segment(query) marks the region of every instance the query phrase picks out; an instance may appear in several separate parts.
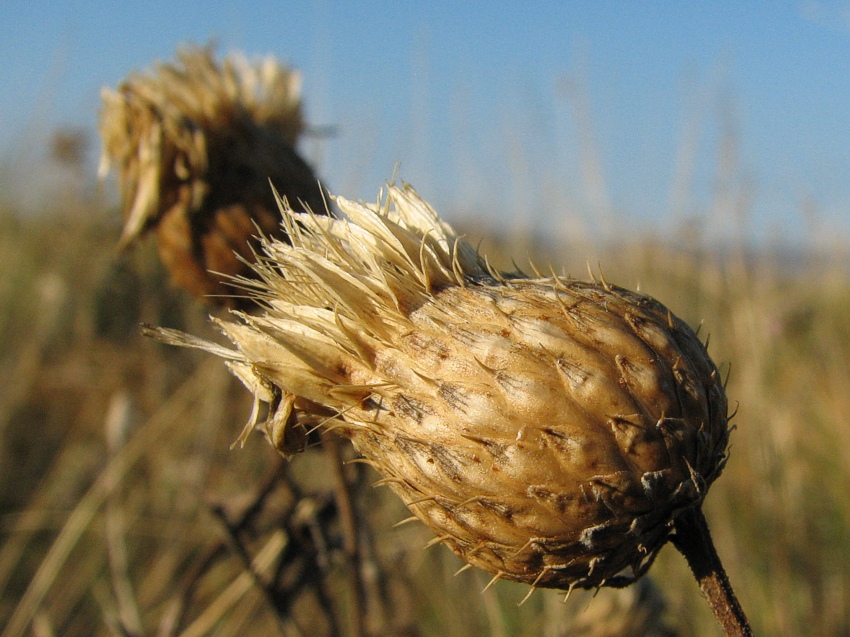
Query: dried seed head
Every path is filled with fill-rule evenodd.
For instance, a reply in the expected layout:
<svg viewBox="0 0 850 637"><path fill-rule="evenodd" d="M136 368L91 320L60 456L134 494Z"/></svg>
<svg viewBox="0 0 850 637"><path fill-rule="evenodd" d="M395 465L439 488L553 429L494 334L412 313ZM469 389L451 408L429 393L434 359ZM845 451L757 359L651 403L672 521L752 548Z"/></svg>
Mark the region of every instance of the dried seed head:
<svg viewBox="0 0 850 637"><path fill-rule="evenodd" d="M677 625L661 590L651 577L645 577L634 586L623 589L608 589L589 591L572 595L567 605L558 604L551 615L552 635L559 637L682 637L682 633ZM589 603L592 596L593 604Z"/></svg>
<svg viewBox="0 0 850 637"><path fill-rule="evenodd" d="M179 51L176 63L161 63L148 73L131 75L115 90L103 89L100 128L103 144L100 172L104 177L113 165L117 167L125 224L120 242L122 247L132 243L148 230L156 230L160 254L176 284L198 295L232 294L232 288L222 284L219 274L248 276L252 272L243 260L252 260L258 226L266 234L282 238L279 209L269 186L269 179L295 209L322 212L325 208L322 191L312 170L294 148L304 127L301 111L300 76L270 57L255 64L238 55L230 55L218 64L211 49L192 47Z"/></svg>
<svg viewBox="0 0 850 637"><path fill-rule="evenodd" d="M262 281L251 285L265 313L219 324L238 350L207 347L230 359L230 367L262 400L286 407L285 419L271 413L277 427L325 426L346 434L417 517L434 530L440 540L467 561L501 577L538 586L565 588L622 584L642 574L668 538L676 512L698 506L724 464L728 435L726 398L717 370L692 330L656 300L610 285L552 278L524 279L495 273L411 188L390 187L387 197L372 207L337 199L346 221L288 212L284 220L293 245L269 240L257 269ZM275 440L295 440L276 430Z"/></svg>

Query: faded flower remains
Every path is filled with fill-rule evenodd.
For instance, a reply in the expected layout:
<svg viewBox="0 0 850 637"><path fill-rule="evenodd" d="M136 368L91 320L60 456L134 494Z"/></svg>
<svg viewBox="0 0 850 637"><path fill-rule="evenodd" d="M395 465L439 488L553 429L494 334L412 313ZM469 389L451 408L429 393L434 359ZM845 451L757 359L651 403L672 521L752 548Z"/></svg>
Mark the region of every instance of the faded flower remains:
<svg viewBox="0 0 850 637"><path fill-rule="evenodd" d="M689 553L680 546L694 527L700 543L711 545L699 508L708 488L723 469L729 436L726 395L717 369L694 332L657 300L605 283L550 277L529 278L497 272L462 238L457 235L411 187L393 187L373 206L336 199L344 220L285 210L284 226L292 244L264 239L256 280L240 280L264 310L255 315L236 313L236 320L217 322L236 349L228 349L163 329L158 335L171 343L201 346L227 359L231 369L269 408L265 427L271 441L286 455L299 451L308 430L318 427L347 437L417 517L435 532L436 538L469 563L502 578L542 587L566 589L624 585L642 575L669 538L684 552L696 574L717 555L703 546ZM739 614L740 634L750 634L736 600L730 613ZM258 425L258 405L247 428ZM719 587L729 586L721 569Z"/></svg>
<svg viewBox="0 0 850 637"><path fill-rule="evenodd" d="M177 285L218 304L239 305L231 287L221 281L224 276L249 276L257 230L284 240L278 208L269 185L270 178L295 209L325 210L324 194L310 166L300 156L295 148L305 126L302 116L300 75L272 58L251 62L240 54L230 54L219 63L210 48L187 47L179 51L177 61L158 64L146 73L133 73L114 90L104 89L100 125L103 144L100 172L103 177L114 167L119 179L125 223L119 246L128 247L149 231L155 232L161 257Z"/></svg>

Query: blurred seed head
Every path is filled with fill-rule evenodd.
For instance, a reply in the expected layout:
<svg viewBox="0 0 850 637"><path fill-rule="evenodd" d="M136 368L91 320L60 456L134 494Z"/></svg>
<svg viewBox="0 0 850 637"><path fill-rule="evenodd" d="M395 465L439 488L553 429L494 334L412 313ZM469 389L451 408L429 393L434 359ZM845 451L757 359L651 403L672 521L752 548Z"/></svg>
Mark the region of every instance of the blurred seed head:
<svg viewBox="0 0 850 637"><path fill-rule="evenodd" d="M222 284L222 275L251 276L251 269L243 261L252 261L258 232L283 239L279 212L269 180L294 209L325 212L324 194L311 168L295 150L303 125L299 74L270 57L253 63L237 53L216 61L211 48L188 47L178 52L176 61L159 63L145 73L133 73L115 89L103 88L100 128L103 143L100 172L103 177L114 167L117 171L125 223L119 245L128 246L149 230L156 232L160 254L175 283L198 295L232 295L233 289ZM223 296L217 302L232 304L236 301Z"/></svg>
<svg viewBox="0 0 850 637"><path fill-rule="evenodd" d="M321 427L347 436L415 515L436 533L435 543L444 543L462 558L500 578L562 589L623 585L641 576L669 537L676 513L698 505L724 465L728 440L727 401L717 369L692 330L655 299L604 283L558 278L528 278L496 272L409 187L393 188L373 207L336 198L345 221L286 211L284 222L292 244L268 240L256 269L260 280L244 282L264 308L263 314L218 323L237 349L230 350L172 333L161 334L174 343L200 345L226 358L232 371L270 408L265 429L284 454L299 451L295 430ZM247 428L257 425L257 408Z"/></svg>
<svg viewBox="0 0 850 637"><path fill-rule="evenodd" d="M674 622L662 592L651 577L644 577L636 585L623 589L606 588L600 591L589 591L570 598L568 608L561 604L555 610L565 615L563 625L556 630L547 630L547 637L624 637L678 637L682 634Z"/></svg>
<svg viewBox="0 0 850 637"><path fill-rule="evenodd" d="M55 131L51 137L49 147L51 159L59 165L77 170L84 165L89 152L90 142L88 133L81 129L66 127Z"/></svg>

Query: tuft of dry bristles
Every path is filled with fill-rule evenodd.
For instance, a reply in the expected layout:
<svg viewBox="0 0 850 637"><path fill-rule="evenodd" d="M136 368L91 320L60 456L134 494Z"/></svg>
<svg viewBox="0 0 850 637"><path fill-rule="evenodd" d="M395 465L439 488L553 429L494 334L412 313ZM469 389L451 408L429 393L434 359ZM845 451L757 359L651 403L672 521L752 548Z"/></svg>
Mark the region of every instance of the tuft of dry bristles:
<svg viewBox="0 0 850 637"><path fill-rule="evenodd" d="M244 261L252 261L257 231L282 238L279 210L269 187L270 180L295 210L325 211L324 194L311 168L297 153L296 144L305 127L302 116L299 74L270 57L255 63L236 53L217 62L211 48L190 47L179 51L175 62L160 63L147 73L133 73L114 90L103 88L100 127L103 145L100 173L104 177L114 165L117 170L125 222L119 245L128 246L150 229L156 232L161 257L176 284L200 296L218 295L218 302L233 304L224 296L234 291L222 284L222 276L250 276L251 271Z"/></svg>
<svg viewBox="0 0 850 637"><path fill-rule="evenodd" d="M270 410L264 429L283 453L296 453L308 430L318 427L345 434L415 515L436 532L435 543L444 543L464 559L500 578L564 589L625 585L643 574L674 531L676 517L697 509L725 462L728 439L727 402L718 371L692 330L654 299L601 282L583 282L557 277L530 279L496 272L409 187L390 186L385 198L370 206L336 198L345 220L285 211L284 225L292 244L266 239L256 270L260 281L242 280L264 310L259 316L238 313L236 321L217 321L237 349L231 350L161 330L159 336L174 343L202 346L227 359L230 368ZM258 424L256 408L248 429Z"/></svg>

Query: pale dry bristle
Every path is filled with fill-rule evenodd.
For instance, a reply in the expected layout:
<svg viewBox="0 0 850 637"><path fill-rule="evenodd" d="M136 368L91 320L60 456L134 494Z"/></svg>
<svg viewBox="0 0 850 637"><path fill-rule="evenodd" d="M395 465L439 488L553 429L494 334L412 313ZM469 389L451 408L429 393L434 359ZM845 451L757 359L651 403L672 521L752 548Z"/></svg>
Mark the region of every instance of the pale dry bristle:
<svg viewBox="0 0 850 637"><path fill-rule="evenodd" d="M132 74L115 90L103 88L100 127L103 145L100 168L101 177L116 167L125 218L120 244L126 247L148 230L156 230L161 255L176 283L200 295L232 293L209 271L232 275L249 275L249 269L235 255L246 261L252 258L251 238L260 231L282 237L279 212L268 185L270 180L296 209L324 212L324 197L313 171L294 149L303 130L299 74L271 58L252 63L237 53L217 62L210 48L189 47L180 51L176 62L159 63L149 72Z"/></svg>
<svg viewBox="0 0 850 637"><path fill-rule="evenodd" d="M467 561L501 577L543 587L573 588L623 584L643 574L670 534L676 512L698 506L724 464L728 435L726 398L715 367L692 331L656 300L608 284L548 278L527 279L493 273L470 245L456 235L410 187L393 187L372 207L337 198L344 221L287 211L284 222L292 244L267 240L252 288L265 313L218 323L238 349L225 353L233 370L261 400L272 402L273 427L329 426L346 435L437 537ZM284 418L274 417L277 404L288 405ZM270 438L281 441L300 439L277 432Z"/></svg>

